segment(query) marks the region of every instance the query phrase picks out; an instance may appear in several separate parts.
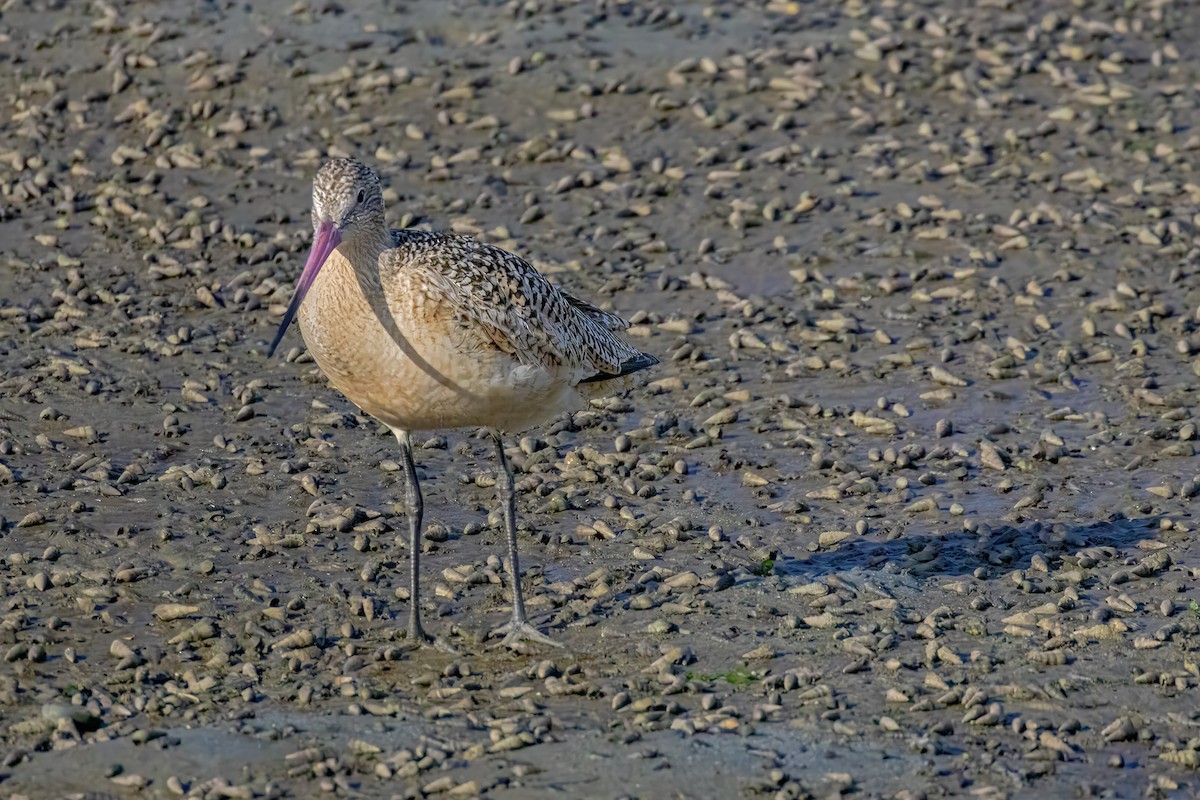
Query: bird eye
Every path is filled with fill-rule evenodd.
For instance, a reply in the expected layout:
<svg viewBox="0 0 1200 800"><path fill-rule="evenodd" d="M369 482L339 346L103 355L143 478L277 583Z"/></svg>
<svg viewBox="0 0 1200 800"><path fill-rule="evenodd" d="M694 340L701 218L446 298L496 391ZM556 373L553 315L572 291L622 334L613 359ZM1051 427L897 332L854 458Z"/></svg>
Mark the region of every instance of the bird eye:
<svg viewBox="0 0 1200 800"><path fill-rule="evenodd" d="M357 195L357 203L362 204L365 199L365 191L360 189Z"/></svg>

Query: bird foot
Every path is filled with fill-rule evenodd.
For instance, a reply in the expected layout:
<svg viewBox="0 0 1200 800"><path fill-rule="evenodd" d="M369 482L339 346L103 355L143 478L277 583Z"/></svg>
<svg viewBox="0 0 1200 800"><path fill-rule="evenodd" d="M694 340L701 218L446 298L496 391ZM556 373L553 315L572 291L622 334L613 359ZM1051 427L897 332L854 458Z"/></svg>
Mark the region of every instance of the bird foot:
<svg viewBox="0 0 1200 800"><path fill-rule="evenodd" d="M435 637L427 633L419 623L411 624L407 632L407 639L409 643L418 648L422 646L429 645L440 651L452 654L458 654L458 650L442 637Z"/></svg>
<svg viewBox="0 0 1200 800"><path fill-rule="evenodd" d="M524 643L537 643L562 649L563 645L537 630L534 626L526 621L513 620L493 630L492 636L503 636L500 645L515 650L523 649Z"/></svg>

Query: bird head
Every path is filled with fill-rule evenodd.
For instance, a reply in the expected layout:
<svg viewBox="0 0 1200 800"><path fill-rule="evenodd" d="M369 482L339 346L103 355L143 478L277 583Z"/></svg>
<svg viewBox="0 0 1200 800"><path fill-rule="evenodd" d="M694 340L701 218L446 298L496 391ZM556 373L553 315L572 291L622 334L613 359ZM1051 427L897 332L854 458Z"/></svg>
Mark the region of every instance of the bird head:
<svg viewBox="0 0 1200 800"><path fill-rule="evenodd" d="M314 229L313 242L303 270L296 284L294 292L268 353L268 358L273 354L321 269L334 250L343 242L352 243L362 238L377 235L381 228L386 232L384 206L380 178L374 171L354 158L341 158L328 161L320 168L313 182L312 220Z"/></svg>

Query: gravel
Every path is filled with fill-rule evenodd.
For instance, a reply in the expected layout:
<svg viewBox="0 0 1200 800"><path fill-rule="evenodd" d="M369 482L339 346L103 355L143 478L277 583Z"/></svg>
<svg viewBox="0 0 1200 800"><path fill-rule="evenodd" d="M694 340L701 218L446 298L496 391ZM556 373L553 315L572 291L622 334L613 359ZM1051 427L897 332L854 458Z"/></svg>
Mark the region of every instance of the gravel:
<svg viewBox="0 0 1200 800"><path fill-rule="evenodd" d="M1190 504L1199 493L1196 378L1200 373L1200 181L1196 177L1198 20L1186 3L1048 2L584 2L410 3L62 3L0 2L0 685L0 793L7 797L686 797L1193 796L1200 764L1200 549ZM406 547L398 457L386 431L331 390L300 347L269 363L264 355L311 237L308 191L317 164L351 154L380 168L396 224L454 229L519 252L561 284L630 318L633 341L664 363L627 392L518 439L513 447L529 614L567 650L511 655L483 640L509 610L488 443L464 432L428 432L418 458L430 526L423 539L427 623L459 651L414 650L404 640Z"/></svg>

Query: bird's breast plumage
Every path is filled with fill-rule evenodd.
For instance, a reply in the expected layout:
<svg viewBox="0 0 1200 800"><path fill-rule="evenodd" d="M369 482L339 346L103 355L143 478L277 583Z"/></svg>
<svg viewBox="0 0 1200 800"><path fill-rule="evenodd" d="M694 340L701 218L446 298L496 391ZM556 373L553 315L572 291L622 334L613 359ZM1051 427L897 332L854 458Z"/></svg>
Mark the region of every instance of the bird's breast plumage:
<svg viewBox="0 0 1200 800"><path fill-rule="evenodd" d="M495 344L485 328L473 322L417 271L392 271L385 274L353 263L339 250L332 255L317 277L299 313L301 329L310 353L331 384L359 407L393 427L414 430L461 427L488 426L512 431L522 430L563 412L581 407L584 401L571 385L540 365L526 362Z"/></svg>

